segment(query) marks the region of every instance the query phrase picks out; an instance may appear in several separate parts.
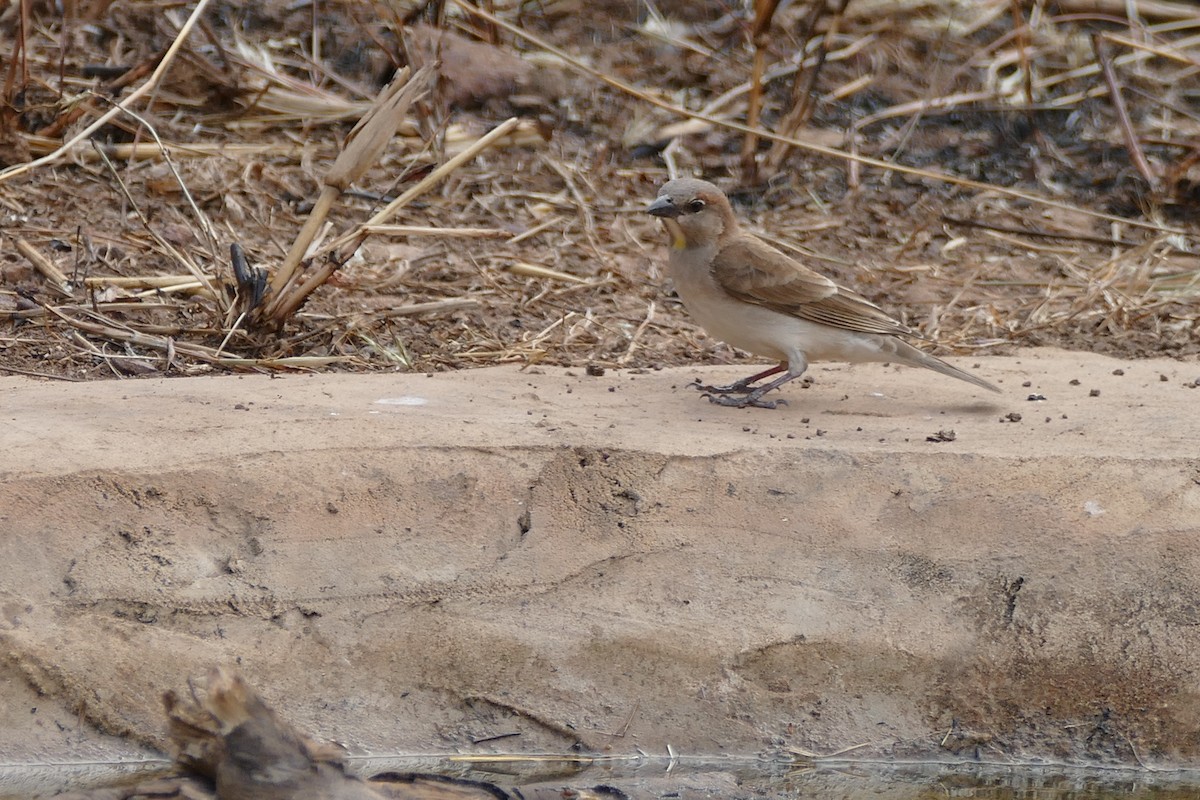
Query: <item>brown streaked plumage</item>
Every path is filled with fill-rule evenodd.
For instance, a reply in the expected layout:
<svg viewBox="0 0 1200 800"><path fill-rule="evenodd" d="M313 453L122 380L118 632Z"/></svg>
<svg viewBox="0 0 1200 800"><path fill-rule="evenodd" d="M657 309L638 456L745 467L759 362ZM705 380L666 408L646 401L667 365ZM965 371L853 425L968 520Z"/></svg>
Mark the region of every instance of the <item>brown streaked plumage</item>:
<svg viewBox="0 0 1200 800"><path fill-rule="evenodd" d="M709 334L754 354L778 360L779 365L725 387L703 386L712 402L738 407L751 406L774 408L777 401L762 400L764 394L803 374L811 361L836 360L852 362L887 361L930 369L998 393L999 388L916 348L897 337L917 334L857 293L839 285L740 228L729 200L716 185L697 179L675 179L664 185L647 212L661 218L672 238L669 265L676 289L691 315ZM783 372L782 376L757 388L752 386L758 380Z"/></svg>

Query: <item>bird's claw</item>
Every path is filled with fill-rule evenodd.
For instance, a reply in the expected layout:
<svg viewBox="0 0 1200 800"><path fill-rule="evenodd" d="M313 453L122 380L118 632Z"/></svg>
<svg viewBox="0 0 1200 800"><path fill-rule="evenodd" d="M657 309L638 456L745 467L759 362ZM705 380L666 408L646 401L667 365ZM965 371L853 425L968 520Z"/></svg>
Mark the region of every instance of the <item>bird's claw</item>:
<svg viewBox="0 0 1200 800"><path fill-rule="evenodd" d="M719 386L703 384L698 380L694 380L692 383L688 384L689 388L695 388L706 395L723 395L736 394L747 392L749 388L748 384L742 381L723 386Z"/></svg>
<svg viewBox="0 0 1200 800"><path fill-rule="evenodd" d="M740 408L751 407L767 409L774 409L781 405L789 405L785 399L771 400L764 400L752 393L735 397L728 394L712 394L706 392L703 396L713 403L727 407Z"/></svg>

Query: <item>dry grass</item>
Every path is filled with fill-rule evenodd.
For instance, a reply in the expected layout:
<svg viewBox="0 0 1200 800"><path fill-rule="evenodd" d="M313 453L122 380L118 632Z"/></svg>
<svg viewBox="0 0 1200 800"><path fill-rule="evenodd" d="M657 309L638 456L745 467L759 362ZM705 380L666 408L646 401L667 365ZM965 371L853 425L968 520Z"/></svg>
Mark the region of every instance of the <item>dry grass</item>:
<svg viewBox="0 0 1200 800"><path fill-rule="evenodd" d="M818 6L761 2L743 15L686 3L659 2L643 19L619 4L445 2L405 10L361 0L321 3L322 14L272 1L247 10L217 2L171 8L131 0L66 4L9 4L0 9L0 164L0 370L67 377L197 373L219 369L420 369L537 362L641 367L743 357L699 334L666 290L659 231L639 210L668 173L702 173L734 191L747 217L781 246L902 314L919 330L960 351L993 352L1013 344L1052 344L1132 355L1200 353L1194 329L1200 284L1195 223L1200 156L1200 21L1189 4L1116 0L1072 0L1032 5L1014 0L853 0ZM407 25L420 19L501 43L496 51L445 48L442 70L380 90L411 58Z"/></svg>

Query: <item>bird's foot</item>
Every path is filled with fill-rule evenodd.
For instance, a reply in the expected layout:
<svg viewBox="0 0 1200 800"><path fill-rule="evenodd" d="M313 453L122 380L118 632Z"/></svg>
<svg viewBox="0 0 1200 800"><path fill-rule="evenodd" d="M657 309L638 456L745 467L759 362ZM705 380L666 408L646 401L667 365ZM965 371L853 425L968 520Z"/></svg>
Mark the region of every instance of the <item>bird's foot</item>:
<svg viewBox="0 0 1200 800"><path fill-rule="evenodd" d="M715 394L706 392L704 395L710 402L727 407L740 408L751 407L767 409L774 409L781 405L788 405L787 401L783 399L773 400L763 400L760 392L752 392L738 396L734 396L730 393L726 394Z"/></svg>
<svg viewBox="0 0 1200 800"><path fill-rule="evenodd" d="M743 379L731 384L722 386L703 384L699 380L695 380L688 386L698 390L707 395L719 395L740 394L748 392L752 382L748 379Z"/></svg>

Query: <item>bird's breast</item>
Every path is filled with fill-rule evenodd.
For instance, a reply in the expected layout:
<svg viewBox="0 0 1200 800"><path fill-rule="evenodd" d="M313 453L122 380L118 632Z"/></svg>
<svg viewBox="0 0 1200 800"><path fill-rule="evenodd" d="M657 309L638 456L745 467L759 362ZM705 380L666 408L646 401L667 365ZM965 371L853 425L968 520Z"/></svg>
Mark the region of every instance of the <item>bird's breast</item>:
<svg viewBox="0 0 1200 800"><path fill-rule="evenodd" d="M716 282L707 266L695 266L710 264L714 250L710 248L700 259L690 255L690 251L672 252L670 267L676 290L692 318L710 335L736 347L765 357L782 360L787 358L787 316L737 299L730 295Z"/></svg>

